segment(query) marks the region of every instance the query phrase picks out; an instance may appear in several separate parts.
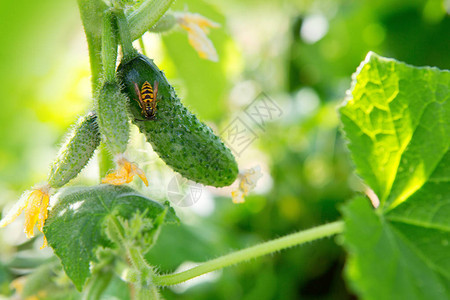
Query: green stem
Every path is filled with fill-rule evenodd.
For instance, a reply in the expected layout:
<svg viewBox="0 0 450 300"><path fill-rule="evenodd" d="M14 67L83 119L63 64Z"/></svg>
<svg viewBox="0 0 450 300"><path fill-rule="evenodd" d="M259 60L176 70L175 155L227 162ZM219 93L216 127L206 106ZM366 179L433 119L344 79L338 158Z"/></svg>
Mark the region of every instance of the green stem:
<svg viewBox="0 0 450 300"><path fill-rule="evenodd" d="M101 73L102 69L101 60L101 42L95 39L87 37L88 42L90 40L92 41L88 43L88 49L89 53L91 69L91 88L93 92L97 90L97 89L100 84Z"/></svg>
<svg viewBox="0 0 450 300"><path fill-rule="evenodd" d="M139 40L139 44L141 49L141 53L145 56L147 56L145 48L145 45L142 37L140 37Z"/></svg>
<svg viewBox="0 0 450 300"><path fill-rule="evenodd" d="M115 216L111 216L110 223L114 228L116 238L113 237L116 243L120 244L123 249L125 250L127 258L133 268L133 270L137 272L138 278L136 278L131 282L134 293L134 299L139 300L153 299L156 300L160 299L160 298L157 286L150 281L154 276L154 272L151 266L149 266L142 254L141 249L129 245L125 235L125 230L121 223Z"/></svg>
<svg viewBox="0 0 450 300"><path fill-rule="evenodd" d="M84 291L82 300L95 300L100 299L102 294L105 290L109 284L111 280L113 274L109 271L106 271L102 272L95 272L92 276L89 281L89 283L85 291Z"/></svg>
<svg viewBox="0 0 450 300"><path fill-rule="evenodd" d="M234 252L212 260L208 261L188 270L179 273L163 275L158 275L153 278L153 283L158 286L162 286L175 285L204 274L255 258L284 249L322 238L334 235L342 232L344 227L343 221L337 221L332 223L327 224L303 231L291 234L277 239L266 242L241 250Z"/></svg>
<svg viewBox="0 0 450 300"><path fill-rule="evenodd" d="M102 69L102 14L107 8L106 4L101 0L78 0L79 11L86 36L89 51L91 71L91 81L92 93L95 93L99 89ZM110 156L107 152L104 146L101 146L99 168L100 166L100 174L101 178L105 175L110 168L107 161L111 161Z"/></svg>
<svg viewBox="0 0 450 300"><path fill-rule="evenodd" d="M142 254L140 249L132 248L134 247L129 247L125 246L126 250L127 250L128 256L131 262L136 269L140 269L143 266L150 268L150 267L145 260Z"/></svg>
<svg viewBox="0 0 450 300"><path fill-rule="evenodd" d="M132 40L138 39L140 37L154 25L158 22L158 21L166 12L170 7L175 0L147 0L140 5L138 9L131 14L128 18L129 23L131 30L131 36Z"/></svg>
<svg viewBox="0 0 450 300"><path fill-rule="evenodd" d="M113 160L113 158L111 154L107 148L106 144L102 142L100 145L99 150L98 156L99 166L100 180L104 178L110 170L114 169L115 168L115 164Z"/></svg>
<svg viewBox="0 0 450 300"><path fill-rule="evenodd" d="M84 28L88 45L90 59L92 91L96 91L100 82L100 78L102 69L101 45L102 41L102 13L107 7L105 3L101 0L78 0L78 4L82 21Z"/></svg>
<svg viewBox="0 0 450 300"><path fill-rule="evenodd" d="M146 300L150 299L153 300L157 300L161 299L161 297L158 290L156 286L153 285L152 287L148 288L138 288L136 289L135 298L137 300Z"/></svg>
<svg viewBox="0 0 450 300"><path fill-rule="evenodd" d="M149 299L156 300L160 299L160 297L157 286L149 282L146 284L143 283L154 276L154 273L152 269L145 260L140 250L132 247L127 247L127 251L129 259L135 268L139 273L141 284L135 285L135 300L144 300Z"/></svg>
<svg viewBox="0 0 450 300"><path fill-rule="evenodd" d="M123 54L125 61L129 60L135 57L137 53L137 52L134 48L132 42L133 41L130 34L130 28L128 24L128 22L123 11L124 10L117 10L116 13L118 28L122 46Z"/></svg>
<svg viewBox="0 0 450 300"><path fill-rule="evenodd" d="M115 76L117 56L117 48L118 44L117 42L115 26L114 27L115 20L114 16L111 10L109 10L104 13L103 18L103 25L102 48L102 59L104 71L105 80L108 82L114 82L116 77Z"/></svg>

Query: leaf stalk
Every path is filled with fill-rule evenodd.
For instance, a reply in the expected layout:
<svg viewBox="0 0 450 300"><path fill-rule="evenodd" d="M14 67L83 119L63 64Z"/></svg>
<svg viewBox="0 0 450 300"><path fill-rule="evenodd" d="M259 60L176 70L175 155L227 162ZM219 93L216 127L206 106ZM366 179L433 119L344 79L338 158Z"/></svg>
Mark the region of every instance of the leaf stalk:
<svg viewBox="0 0 450 300"><path fill-rule="evenodd" d="M344 221L335 221L337 222L330 223L306 230L287 235L270 241L264 242L254 246L231 253L203 263L191 269L178 273L163 275L158 275L153 278L153 283L159 286L164 286L175 285L194 278L204 274L255 258L282 250L290 247L302 244L322 238L332 236L341 233L344 228Z"/></svg>

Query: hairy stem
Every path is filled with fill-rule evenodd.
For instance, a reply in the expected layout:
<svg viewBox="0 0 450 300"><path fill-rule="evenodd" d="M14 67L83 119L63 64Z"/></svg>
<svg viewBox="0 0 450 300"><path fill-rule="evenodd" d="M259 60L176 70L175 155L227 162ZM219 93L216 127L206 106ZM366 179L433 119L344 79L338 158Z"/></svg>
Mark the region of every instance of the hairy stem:
<svg viewBox="0 0 450 300"><path fill-rule="evenodd" d="M90 59L92 91L95 92L99 84L102 70L102 65L101 63L102 59L101 55L102 41L102 16L103 12L107 7L105 3L101 0L78 0L78 4L83 25L85 32L88 45Z"/></svg>
<svg viewBox="0 0 450 300"><path fill-rule="evenodd" d="M122 47L124 59L126 61L136 56L137 52L134 48L132 42L133 41L130 34L130 28L127 20L123 11L124 10L117 10L116 13L118 28Z"/></svg>
<svg viewBox="0 0 450 300"><path fill-rule="evenodd" d="M175 285L204 274L255 258L284 249L322 238L334 235L342 232L344 227L343 221L338 221L327 224L303 231L295 233L279 238L228 254L212 260L208 261L188 270L179 273L163 275L154 276L153 283L159 286Z"/></svg>
<svg viewBox="0 0 450 300"><path fill-rule="evenodd" d="M110 225L114 227L114 232L110 233L110 237L125 250L127 260L131 265L132 274L135 274L130 282L131 284L132 293L134 296L133 298L137 300L142 300L151 299L158 300L160 298L157 286L152 283L151 280L154 276L154 272L151 266L147 263L142 254L142 250L130 244L125 235L125 230L120 221L113 215L110 220Z"/></svg>
<svg viewBox="0 0 450 300"><path fill-rule="evenodd" d="M154 25L158 22L158 21L166 12L170 7L175 0L147 0L141 4L138 9L131 14L128 18L131 30L131 36L132 40L136 40L140 37Z"/></svg>
<svg viewBox="0 0 450 300"><path fill-rule="evenodd" d="M155 275L152 269L145 260L140 250L138 250L135 248L129 247L127 250L129 259L135 268L139 271L139 275L141 284L135 285L135 300L141 300L151 299L156 300L160 299L159 292L157 286L150 282L144 284L145 279L151 278Z"/></svg>
<svg viewBox="0 0 450 300"><path fill-rule="evenodd" d="M114 82L116 77L115 74L116 70L117 52L117 47L118 45L116 36L115 19L113 12L109 10L104 13L103 18L103 24L102 47L102 59L104 71L104 77L107 82Z"/></svg>
<svg viewBox="0 0 450 300"><path fill-rule="evenodd" d="M107 9L107 5L101 0L78 0L79 11L86 36L89 51L91 71L91 81L92 93L95 93L99 89L102 70L102 20L103 12ZM111 159L104 146L101 146L99 167L101 179L103 177L113 164Z"/></svg>
<svg viewBox="0 0 450 300"><path fill-rule="evenodd" d="M147 299L155 300L159 300L162 298L161 297L158 290L156 286L152 286L151 288L145 289L141 288L136 290L135 299L138 300L149 300Z"/></svg>

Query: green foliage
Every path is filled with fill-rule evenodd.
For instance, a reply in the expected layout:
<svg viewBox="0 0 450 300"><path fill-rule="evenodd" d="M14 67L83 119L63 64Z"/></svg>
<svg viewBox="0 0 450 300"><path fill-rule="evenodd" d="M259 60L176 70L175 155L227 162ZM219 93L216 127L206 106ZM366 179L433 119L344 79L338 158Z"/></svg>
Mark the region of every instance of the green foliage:
<svg viewBox="0 0 450 300"><path fill-rule="evenodd" d="M390 60L383 59L374 54L370 54L355 76L352 97L341 110L342 120L347 135L350 141L349 147L358 172L367 182L378 196L383 210L389 210L399 205L431 179L432 173L445 166L450 140L450 105L447 100L450 82L450 73L433 68L415 68Z"/></svg>
<svg viewBox="0 0 450 300"><path fill-rule="evenodd" d="M237 164L232 153L207 125L203 123L183 105L163 73L153 62L142 54L127 62L122 62L118 69L118 76L124 86L123 92L130 98L130 109L133 116L133 121L151 144L153 148L166 163L186 178L204 184L218 187L227 186L234 182L238 174ZM154 120L143 120L142 110L139 105L135 89L135 83L139 88L147 81L152 85L156 80L159 84L156 116Z"/></svg>
<svg viewBox="0 0 450 300"><path fill-rule="evenodd" d="M417 68L370 53L354 77L352 96L340 110L350 149L358 172L374 191L381 203L375 212L363 198L358 198L343 208L346 222L345 243L351 253L347 274L360 294L366 299L444 299L450 297L450 205L449 167L450 163L450 104L449 100L450 72L431 68Z"/></svg>
<svg viewBox="0 0 450 300"><path fill-rule="evenodd" d="M113 247L105 232L105 220L115 216L119 216L124 219L131 219L137 211L143 213L147 219L156 220L160 214L166 212L164 206L139 194L132 189L124 186L118 187L107 185L90 187L68 188L61 191L56 197L58 202L52 210L44 228L49 245L54 249L56 255L60 258L66 272L77 288L81 290L86 280L90 275L89 263L96 260L95 252L98 247ZM165 222L176 222L177 219L173 211L169 209L165 217Z"/></svg>
<svg viewBox="0 0 450 300"><path fill-rule="evenodd" d="M361 197L355 199L343 208L346 222L345 239L350 256L347 268L347 274L352 283L353 288L365 299L446 299L450 298L449 249L449 240L450 236L448 228L440 228L433 224L415 224L408 220L397 220L388 216L381 216L375 213L366 199Z"/></svg>

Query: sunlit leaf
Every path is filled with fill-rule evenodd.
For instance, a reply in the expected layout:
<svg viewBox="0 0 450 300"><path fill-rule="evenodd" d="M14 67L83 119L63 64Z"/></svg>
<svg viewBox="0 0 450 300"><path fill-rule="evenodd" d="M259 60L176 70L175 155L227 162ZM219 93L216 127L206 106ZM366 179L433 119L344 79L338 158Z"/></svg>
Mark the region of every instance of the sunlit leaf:
<svg viewBox="0 0 450 300"><path fill-rule="evenodd" d="M450 103L450 72L431 68L417 68L370 53L354 77L352 96L340 110L345 131L357 171L380 199L380 207L375 212L364 198L357 198L343 209L346 222L345 241L350 253L347 274L355 287L364 299L446 299L450 297Z"/></svg>

